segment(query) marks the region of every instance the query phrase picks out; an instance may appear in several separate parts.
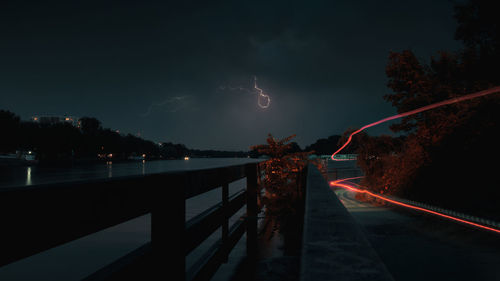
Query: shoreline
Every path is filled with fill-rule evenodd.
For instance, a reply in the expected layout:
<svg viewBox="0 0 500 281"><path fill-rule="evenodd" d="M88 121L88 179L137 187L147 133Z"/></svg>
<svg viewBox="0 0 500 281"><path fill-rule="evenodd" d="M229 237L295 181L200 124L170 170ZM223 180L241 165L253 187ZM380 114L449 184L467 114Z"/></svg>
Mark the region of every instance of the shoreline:
<svg viewBox="0 0 500 281"><path fill-rule="evenodd" d="M29 161L16 158L0 158L0 167L18 167L22 166L25 167L29 166L52 167L75 167L96 164L105 164L109 162L116 163L132 163L136 162L139 163L145 161L149 162L154 161L185 160L182 158L173 158L165 159L161 158L139 159L85 159L43 160L37 160ZM198 157L190 157L190 159L221 159L225 158L244 159L256 159L258 158L244 157Z"/></svg>

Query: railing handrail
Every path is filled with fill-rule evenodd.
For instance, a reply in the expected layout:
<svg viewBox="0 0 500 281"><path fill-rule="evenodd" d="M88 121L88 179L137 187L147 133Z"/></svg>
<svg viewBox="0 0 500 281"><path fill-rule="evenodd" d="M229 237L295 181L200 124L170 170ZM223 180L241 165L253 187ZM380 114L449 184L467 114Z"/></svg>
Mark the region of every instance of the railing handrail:
<svg viewBox="0 0 500 281"><path fill-rule="evenodd" d="M221 186L226 188L230 182L247 177L246 203L253 202L246 207L250 217L256 210L256 199L251 198L257 194L255 190L248 191L257 187L257 162L214 168L184 171L177 171L142 175L36 185L19 187L9 187L0 189L0 217L3 221L3 229L0 233L0 266L2 266L88 235L148 213L152 213L151 247L155 257L173 255L180 259L177 263L169 261L168 267L177 270L185 268L185 200ZM256 230L253 220L247 220L244 225L239 227L236 234L228 230L227 213L219 223L224 225L226 243L232 244L237 235L243 235L242 230ZM241 203L241 196L238 196L238 203L224 202L223 213ZM256 235L248 234L250 244L255 244ZM165 271L165 264L158 264L153 267ZM222 261L212 264L211 268L217 268ZM222 254L230 250L224 244ZM177 250L172 249L172 243L176 245ZM168 275L174 274L172 270Z"/></svg>

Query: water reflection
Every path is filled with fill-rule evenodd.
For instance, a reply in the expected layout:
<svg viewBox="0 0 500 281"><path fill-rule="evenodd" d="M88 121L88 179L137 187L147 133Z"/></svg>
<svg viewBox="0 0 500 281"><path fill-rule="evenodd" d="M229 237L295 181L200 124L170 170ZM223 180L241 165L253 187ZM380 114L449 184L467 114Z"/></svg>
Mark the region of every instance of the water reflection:
<svg viewBox="0 0 500 281"><path fill-rule="evenodd" d="M112 169L112 161L108 161L107 163L106 161L107 166L108 176L108 178L111 178L113 176Z"/></svg>
<svg viewBox="0 0 500 281"><path fill-rule="evenodd" d="M28 185L32 185L32 179L31 175L32 169L29 165L26 170L26 183L24 184Z"/></svg>
<svg viewBox="0 0 500 281"><path fill-rule="evenodd" d="M199 159L190 159L189 161L179 160L167 160L136 162L115 162L117 161L85 165L76 165L67 167L37 166L24 166L0 167L0 188L5 187L21 186L85 180L105 178L114 178L123 176L144 175L156 173L212 168L245 163L257 161L255 159L237 158L219 158L215 159L209 158L203 158Z"/></svg>

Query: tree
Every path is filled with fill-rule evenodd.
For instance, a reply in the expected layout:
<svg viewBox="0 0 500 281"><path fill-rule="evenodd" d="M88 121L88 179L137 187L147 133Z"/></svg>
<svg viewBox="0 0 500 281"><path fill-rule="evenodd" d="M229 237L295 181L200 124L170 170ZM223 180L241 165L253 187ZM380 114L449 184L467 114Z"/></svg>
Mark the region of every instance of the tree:
<svg viewBox="0 0 500 281"><path fill-rule="evenodd" d="M298 144L297 142L291 142L290 145L290 147L288 151L289 153L293 153L302 152L302 150Z"/></svg>
<svg viewBox="0 0 500 281"><path fill-rule="evenodd" d="M481 174L495 174L494 165L466 165L467 157L480 150L493 159L497 159L500 155L494 134L500 130L500 96L496 94L438 108L403 118L400 122L391 126L392 131L405 135L399 143L384 137L364 139L358 162L365 172L365 183L378 192L392 192L404 197L420 200L442 206L457 207L475 212L497 204L490 200L497 200L500 191L492 187L497 184L485 177L475 177ZM388 87L394 92L383 97L388 101L401 113L430 104L492 87L500 83L500 78L494 70L498 67L499 35L499 20L494 13L491 5L485 1L471 1L465 5L457 6L456 15L459 25L455 36L464 42L465 48L458 52L441 52L427 64L419 61L411 51L407 50L399 53L390 52L386 73L389 79ZM479 183L483 189L480 196L466 191ZM483 202L485 206L478 206L473 202ZM371 158L367 154L376 156Z"/></svg>
<svg viewBox="0 0 500 281"><path fill-rule="evenodd" d="M101 123L98 119L91 117L82 117L81 119L80 117L81 129L83 133L83 134L90 135L96 135L98 131L102 129L101 124Z"/></svg>
<svg viewBox="0 0 500 281"><path fill-rule="evenodd" d="M279 140L274 138L270 133L267 139L267 144L257 145L250 147L251 150L256 150L261 154L269 156L270 159L260 164L260 169L264 176L262 183L266 191L262 201L266 206L266 216L273 219L276 229L282 230L288 227L290 222L293 221L300 210L299 206L302 193L300 189L299 176L300 172L305 166L307 162L308 152L290 152L295 147L294 143L289 141L296 136L294 135Z"/></svg>
<svg viewBox="0 0 500 281"><path fill-rule="evenodd" d="M340 153L345 154L352 154L357 153L358 150L361 144L363 144L365 139L367 138L367 134L365 132L361 131L353 136L349 145L344 148ZM342 147L347 141L350 135L359 129L349 128L343 133L343 135L338 138L337 144L336 144L338 148Z"/></svg>
<svg viewBox="0 0 500 281"><path fill-rule="evenodd" d="M378 176L383 177L385 181L384 185L395 191L410 190L413 183L417 178L428 178L426 174L433 166L432 162L446 164L437 158L446 155L435 151L444 151L454 147L461 150L460 144L466 145L461 137L452 140L450 136L458 136L467 128L472 120L477 120L476 128L483 127L482 131L476 130L476 134L468 134L469 141L480 144L482 134L487 130L493 130L493 125L488 129L479 123L488 124L494 122L492 117L481 113L481 106L499 104L498 96L491 96L446 106L403 118L401 122L390 126L394 132L404 133L407 137L402 147L402 152L392 159L396 166L402 167L399 173L392 173L388 170L384 172L379 171ZM388 86L394 92L383 97L388 101L401 113L426 105L460 96L490 87L491 83L480 82L476 83L468 78L468 65L462 53L456 54L441 52L437 58L431 58L431 62L427 65L418 61L412 51L403 51L402 53L390 53L386 72L389 79ZM381 168L387 166L387 158L381 157L377 166ZM373 153L384 153L376 149ZM445 165L453 166L453 162ZM478 117L485 118L479 121Z"/></svg>
<svg viewBox="0 0 500 281"><path fill-rule="evenodd" d="M463 57L466 58L468 73L473 80L482 83L487 83L500 84L500 78L496 71L491 71L497 69L500 62L500 19L497 12L497 3L495 1L481 0L472 0L461 5L455 6L455 15L458 25L455 35L455 39L460 40L464 43L465 48L463 52Z"/></svg>
<svg viewBox="0 0 500 281"><path fill-rule="evenodd" d="M319 139L314 143L310 145L305 147L304 151L307 151L312 152L317 155L330 155L334 153L337 149L340 137L339 135L334 135L330 136L326 139Z"/></svg>
<svg viewBox="0 0 500 281"><path fill-rule="evenodd" d="M20 139L20 120L19 116L18 116L13 113L9 111L0 110L0 127L2 131L0 139L0 152L14 152L18 148Z"/></svg>
<svg viewBox="0 0 500 281"><path fill-rule="evenodd" d="M64 123L57 123L39 127L35 146L38 154L38 158L45 161L47 160L51 161L56 160L68 160L73 158L75 152L80 145L81 137L81 132L76 128L70 124Z"/></svg>
<svg viewBox="0 0 500 281"><path fill-rule="evenodd" d="M185 157L190 155L189 149L184 145L182 144L174 144L170 142L163 142L160 148L160 152L163 158L168 159L177 159Z"/></svg>

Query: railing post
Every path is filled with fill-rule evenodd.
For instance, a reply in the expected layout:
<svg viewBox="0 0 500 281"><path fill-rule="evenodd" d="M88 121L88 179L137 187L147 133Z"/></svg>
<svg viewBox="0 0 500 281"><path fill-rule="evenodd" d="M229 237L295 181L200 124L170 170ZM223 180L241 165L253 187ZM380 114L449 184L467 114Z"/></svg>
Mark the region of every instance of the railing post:
<svg viewBox="0 0 500 281"><path fill-rule="evenodd" d="M224 215L222 226L222 245L226 246L228 242L229 224L229 213L227 207L228 209L228 199L229 195L228 186L229 185L227 182L222 185L222 203L223 217ZM223 262L227 262L228 260L228 254L230 253L225 253L223 260Z"/></svg>
<svg viewBox="0 0 500 281"><path fill-rule="evenodd" d="M173 176L168 182L160 182L154 179L151 184L155 186L152 193L153 197L153 208L151 214L151 241L153 258L154 280L185 280L185 245L184 241L185 223L185 197L183 181L183 174Z"/></svg>
<svg viewBox="0 0 500 281"><path fill-rule="evenodd" d="M252 258L257 257L257 216L258 213L257 208L257 163L251 163L245 165L245 172L247 180L247 216L246 220L247 236L247 255Z"/></svg>

